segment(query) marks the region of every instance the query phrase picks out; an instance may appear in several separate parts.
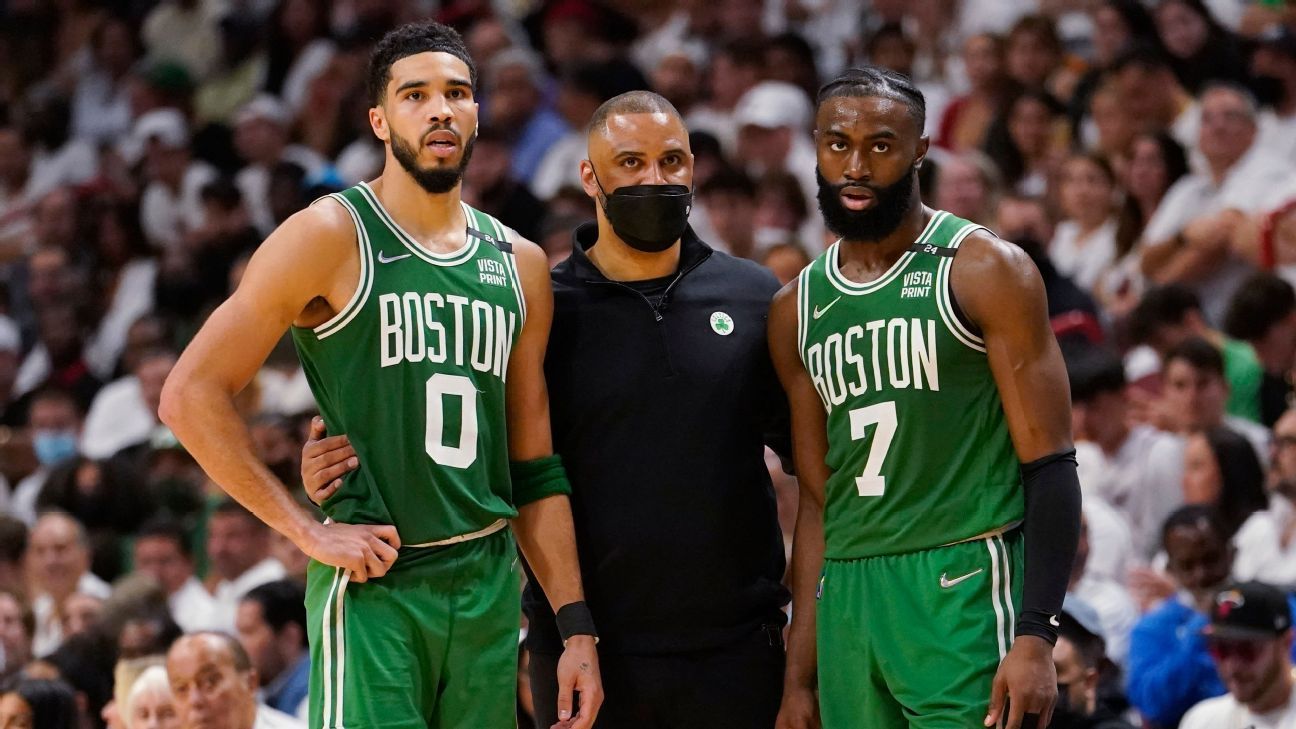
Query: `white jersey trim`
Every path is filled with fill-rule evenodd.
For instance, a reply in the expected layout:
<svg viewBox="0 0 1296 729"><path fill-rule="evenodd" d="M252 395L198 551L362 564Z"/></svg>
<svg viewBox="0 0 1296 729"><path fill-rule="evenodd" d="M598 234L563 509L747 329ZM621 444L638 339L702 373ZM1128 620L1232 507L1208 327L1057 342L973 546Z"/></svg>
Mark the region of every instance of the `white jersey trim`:
<svg viewBox="0 0 1296 729"><path fill-rule="evenodd" d="M368 298L373 286L373 255L367 231L355 207L341 194L336 193L329 196L339 202L349 214L356 228L360 259L360 277L355 291L345 307L337 315L312 329L318 340L323 340L343 329L359 312Z"/></svg>

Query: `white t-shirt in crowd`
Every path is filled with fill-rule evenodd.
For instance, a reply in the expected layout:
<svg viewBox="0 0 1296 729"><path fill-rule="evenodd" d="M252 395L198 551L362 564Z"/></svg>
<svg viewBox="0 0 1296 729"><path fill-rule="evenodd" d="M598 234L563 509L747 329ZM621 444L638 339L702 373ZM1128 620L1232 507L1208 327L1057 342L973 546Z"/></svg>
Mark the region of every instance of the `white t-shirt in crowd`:
<svg viewBox="0 0 1296 729"><path fill-rule="evenodd" d="M1180 724L1180 729L1296 729L1296 690L1294 690L1285 705L1273 711L1262 714L1256 714L1246 707L1239 704L1231 694L1205 700L1199 703L1188 712Z"/></svg>
<svg viewBox="0 0 1296 729"><path fill-rule="evenodd" d="M1243 524L1234 538L1236 553L1233 569L1234 576L1239 580L1255 580L1290 588L1296 586L1296 538L1284 546L1281 542L1282 535L1290 529L1296 520L1296 509L1291 500L1278 494L1271 494L1269 508L1252 514Z"/></svg>
<svg viewBox="0 0 1296 729"><path fill-rule="evenodd" d="M1081 486L1085 494L1099 496L1125 517L1129 526L1134 548L1134 559L1140 562L1148 561L1160 548L1160 529L1166 517L1182 504L1183 456L1184 443L1181 438L1146 425L1139 425L1134 427L1116 453L1109 457L1094 443L1077 444Z"/></svg>
<svg viewBox="0 0 1296 729"><path fill-rule="evenodd" d="M1079 223L1069 220L1058 224L1047 254L1058 271L1071 278L1075 284L1087 291L1092 290L1102 274L1114 264L1116 259L1116 239L1117 223L1114 218L1110 218L1100 226L1082 239Z"/></svg>
<svg viewBox="0 0 1296 729"><path fill-rule="evenodd" d="M1143 241L1146 246L1164 245L1194 219L1232 209L1247 213L1259 212L1268 192L1288 179L1290 175L1290 161L1258 146L1254 145L1227 173L1218 186L1209 174L1194 172L1179 179L1168 191L1144 230ZM1192 284L1201 301L1204 315L1211 323L1218 324L1222 321L1227 305L1240 282L1252 271L1251 267L1235 257L1230 257L1218 266L1216 272Z"/></svg>

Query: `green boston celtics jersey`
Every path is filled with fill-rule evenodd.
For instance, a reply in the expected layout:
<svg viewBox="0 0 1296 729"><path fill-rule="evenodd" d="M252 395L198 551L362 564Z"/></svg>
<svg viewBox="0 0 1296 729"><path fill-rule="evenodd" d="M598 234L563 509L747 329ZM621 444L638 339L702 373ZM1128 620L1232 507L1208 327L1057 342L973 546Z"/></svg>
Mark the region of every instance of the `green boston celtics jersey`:
<svg viewBox="0 0 1296 729"><path fill-rule="evenodd" d="M508 465L505 382L510 353L524 323L525 305L514 256L501 223L464 204L468 225L464 246L449 254L435 254L422 247L391 218L369 186L363 183L331 197L345 207L357 229L362 274L355 295L335 317L312 329L293 328L292 334L310 387L330 432L348 434L362 464L323 507L329 518L346 523L394 524L404 544L422 544L480 530L499 519L514 516Z"/></svg>
<svg viewBox="0 0 1296 729"><path fill-rule="evenodd" d="M996 384L990 371L983 341L960 319L949 294L949 275L959 243L980 227L942 211L936 212L915 244L880 278L865 284L854 283L839 273L839 241L801 272L798 281L798 331L800 355L827 412L827 466L833 471L826 484L825 525L826 557L846 559L911 552L964 540L1020 521L1024 508L1018 461L1011 442Z"/></svg>

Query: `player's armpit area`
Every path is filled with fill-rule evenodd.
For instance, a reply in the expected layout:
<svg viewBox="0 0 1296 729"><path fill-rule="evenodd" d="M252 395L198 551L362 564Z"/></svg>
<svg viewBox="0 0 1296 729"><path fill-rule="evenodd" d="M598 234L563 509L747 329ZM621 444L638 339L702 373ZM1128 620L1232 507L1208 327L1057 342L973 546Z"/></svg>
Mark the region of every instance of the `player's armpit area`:
<svg viewBox="0 0 1296 729"><path fill-rule="evenodd" d="M1004 407L1014 447L1021 462L1028 462L1072 448L1069 383L1061 353L1049 324L1044 284L1036 267L1023 250L1010 243L979 232L968 237L960 247L951 274L951 292L962 309L982 331L990 366Z"/></svg>

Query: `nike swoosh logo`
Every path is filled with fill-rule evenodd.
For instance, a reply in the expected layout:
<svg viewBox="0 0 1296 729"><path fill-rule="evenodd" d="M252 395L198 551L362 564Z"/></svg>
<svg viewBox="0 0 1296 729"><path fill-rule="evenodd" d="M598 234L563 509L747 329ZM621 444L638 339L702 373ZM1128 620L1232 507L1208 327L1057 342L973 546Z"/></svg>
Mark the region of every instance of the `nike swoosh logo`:
<svg viewBox="0 0 1296 729"><path fill-rule="evenodd" d="M813 311L813 319L817 320L840 300L841 296L838 297L821 309L816 305Z"/></svg>
<svg viewBox="0 0 1296 729"><path fill-rule="evenodd" d="M950 588L982 572L983 568L953 579L948 579L946 573L942 573L940 580L940 584L941 588L946 589Z"/></svg>
<svg viewBox="0 0 1296 729"><path fill-rule="evenodd" d="M408 253L391 257L390 258L386 257L384 252L380 251L378 255L378 262L384 264L389 263L413 256L409 253Z"/></svg>
<svg viewBox="0 0 1296 729"><path fill-rule="evenodd" d="M1050 624L1054 627L1061 627L1057 617L1058 616L1054 615L1049 617Z"/></svg>

